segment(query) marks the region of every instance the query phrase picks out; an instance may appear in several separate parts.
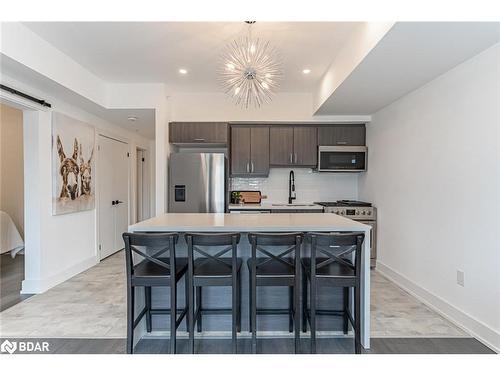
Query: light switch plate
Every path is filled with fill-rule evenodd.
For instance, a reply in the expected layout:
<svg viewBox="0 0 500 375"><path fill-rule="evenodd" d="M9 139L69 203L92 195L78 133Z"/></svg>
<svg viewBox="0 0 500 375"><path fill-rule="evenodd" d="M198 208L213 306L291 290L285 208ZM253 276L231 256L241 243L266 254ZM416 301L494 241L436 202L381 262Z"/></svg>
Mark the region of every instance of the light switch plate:
<svg viewBox="0 0 500 375"><path fill-rule="evenodd" d="M457 270L457 284L463 287L464 285L464 272L460 270Z"/></svg>

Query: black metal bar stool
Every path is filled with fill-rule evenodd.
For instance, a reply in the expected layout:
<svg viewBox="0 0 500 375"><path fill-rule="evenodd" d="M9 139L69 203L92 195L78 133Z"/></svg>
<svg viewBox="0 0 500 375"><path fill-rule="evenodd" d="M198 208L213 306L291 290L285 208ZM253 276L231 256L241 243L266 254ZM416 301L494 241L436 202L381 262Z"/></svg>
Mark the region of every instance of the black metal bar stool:
<svg viewBox="0 0 500 375"><path fill-rule="evenodd" d="M182 320L187 313L187 306L181 310L177 309L177 284L187 271L187 258L175 258L175 245L178 240L178 234L174 233L124 233L123 238L125 243L127 282L127 353L133 354L134 329L145 315L147 332L152 331L152 315L159 314L170 314L170 353L175 355L176 347L176 331ZM170 309L152 309L151 292L151 287L164 286L170 287ZM136 318L134 313L135 287L145 287L145 306ZM133 253L137 254L142 259L134 264ZM186 282L186 304L188 290Z"/></svg>
<svg viewBox="0 0 500 375"><path fill-rule="evenodd" d="M257 353L256 324L257 315L264 315L285 314L289 314L289 329L291 333L295 325L295 352L299 353L300 337L299 319L300 303L300 250L303 234L301 233L250 233L248 236L252 251L251 258L247 261L250 277L250 291L249 295L250 301L250 330L252 334L252 352ZM258 309L256 301L257 286L289 286L289 309ZM279 254L273 254L270 248L284 247L288 247ZM257 257L258 251L261 256ZM264 249L265 245L269 249Z"/></svg>
<svg viewBox="0 0 500 375"><path fill-rule="evenodd" d="M308 321L311 329L311 353L316 353L316 315L331 315L343 317L343 329L345 335L348 331L349 320L354 328L355 348L355 354L361 354L361 341L360 334L361 330L360 309L361 298L360 289L360 280L364 233L322 233L312 232L306 234L306 240L310 241L311 247L311 257L302 258L303 276L303 330L306 331ZM321 310L317 308L317 288L321 286L339 287L343 288L343 310ZM349 309L349 291L350 287L354 288L354 320ZM309 303L310 309L307 308L308 297L307 292L308 280L310 284L310 298ZM347 257L352 257L354 251L354 262ZM318 252L326 256L319 257Z"/></svg>
<svg viewBox="0 0 500 375"><path fill-rule="evenodd" d="M237 248L240 238L240 233L186 233L185 237L188 245L188 255L189 311L189 345L191 353L194 353L194 326L196 322L198 332L202 331L202 314L232 314L232 347L233 353L237 353L237 330L239 333L241 326L241 269L242 259L237 257ZM203 286L232 286L232 308L223 308L211 309L202 307L202 290ZM194 288L196 288L196 295L197 303L195 312L194 303ZM215 254L208 253L215 247L219 247ZM230 251L230 257L222 257ZM201 255L195 258L195 254Z"/></svg>

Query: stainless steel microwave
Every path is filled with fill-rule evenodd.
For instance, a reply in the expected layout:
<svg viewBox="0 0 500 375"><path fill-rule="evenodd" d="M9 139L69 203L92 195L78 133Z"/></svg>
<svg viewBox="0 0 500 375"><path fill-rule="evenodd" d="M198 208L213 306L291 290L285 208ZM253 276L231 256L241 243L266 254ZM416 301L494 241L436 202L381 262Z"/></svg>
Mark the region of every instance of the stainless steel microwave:
<svg viewBox="0 0 500 375"><path fill-rule="evenodd" d="M366 171L367 165L367 147L363 146L319 146L318 157L318 172L359 172Z"/></svg>

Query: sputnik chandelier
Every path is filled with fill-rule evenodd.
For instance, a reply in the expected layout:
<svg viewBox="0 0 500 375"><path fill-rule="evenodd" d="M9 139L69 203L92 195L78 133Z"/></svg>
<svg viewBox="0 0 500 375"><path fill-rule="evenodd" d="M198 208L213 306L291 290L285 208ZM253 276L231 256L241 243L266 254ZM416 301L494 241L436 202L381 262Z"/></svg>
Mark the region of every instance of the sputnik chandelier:
<svg viewBox="0 0 500 375"><path fill-rule="evenodd" d="M222 55L222 65L219 72L220 81L225 92L234 100L235 104L244 108L255 107L260 107L261 105L270 101L274 92L279 87L279 81L283 78L282 62L278 51L267 41L252 38L252 26L256 21L246 21L248 28L248 34L234 40L224 48Z"/></svg>

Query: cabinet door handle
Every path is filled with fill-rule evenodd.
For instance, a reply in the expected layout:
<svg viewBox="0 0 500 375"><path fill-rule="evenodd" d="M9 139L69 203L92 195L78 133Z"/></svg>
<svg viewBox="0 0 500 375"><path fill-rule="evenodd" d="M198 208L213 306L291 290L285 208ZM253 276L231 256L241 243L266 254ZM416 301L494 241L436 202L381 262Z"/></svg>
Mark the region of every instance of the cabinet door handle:
<svg viewBox="0 0 500 375"><path fill-rule="evenodd" d="M195 138L194 141L200 142L204 142L206 140L203 138Z"/></svg>
<svg viewBox="0 0 500 375"><path fill-rule="evenodd" d="M294 162L296 165L297 161L297 153L295 153L294 156Z"/></svg>
<svg viewBox="0 0 500 375"><path fill-rule="evenodd" d="M290 153L290 163L293 164L293 155L294 154Z"/></svg>
<svg viewBox="0 0 500 375"><path fill-rule="evenodd" d="M336 143L339 145L346 145L347 143L347 141L337 141Z"/></svg>
<svg viewBox="0 0 500 375"><path fill-rule="evenodd" d="M246 172L249 173L250 171L249 163L247 161L246 168Z"/></svg>
<svg viewBox="0 0 500 375"><path fill-rule="evenodd" d="M254 171L254 164L252 160L251 165L251 173L255 172Z"/></svg>

